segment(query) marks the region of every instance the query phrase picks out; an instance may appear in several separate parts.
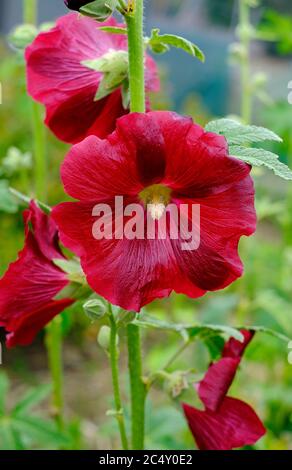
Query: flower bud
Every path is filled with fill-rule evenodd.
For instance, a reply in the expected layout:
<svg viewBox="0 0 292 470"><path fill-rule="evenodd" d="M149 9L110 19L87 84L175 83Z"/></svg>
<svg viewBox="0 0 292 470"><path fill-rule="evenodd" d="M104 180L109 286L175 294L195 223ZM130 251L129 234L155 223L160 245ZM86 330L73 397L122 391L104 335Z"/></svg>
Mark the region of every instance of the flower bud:
<svg viewBox="0 0 292 470"><path fill-rule="evenodd" d="M9 41L11 45L17 49L21 49L22 50L26 48L34 40L38 33L38 32L37 28L33 25L27 24L21 24L23 25L16 26L9 36Z"/></svg>
<svg viewBox="0 0 292 470"><path fill-rule="evenodd" d="M173 397L171 398L176 398L181 395L181 394L184 390L188 389L188 382L187 375L188 377L188 372L182 371L177 371L170 374L169 373L169 377L166 383L166 389L168 393Z"/></svg>
<svg viewBox="0 0 292 470"><path fill-rule="evenodd" d="M107 311L107 307L106 302L101 300L102 299L89 299L83 306L84 311L87 316L93 321L99 320L105 316Z"/></svg>
<svg viewBox="0 0 292 470"><path fill-rule="evenodd" d="M256 74L253 79L253 85L254 89L260 89L264 87L267 83L268 82L268 78L266 74L262 72L260 72Z"/></svg>
<svg viewBox="0 0 292 470"><path fill-rule="evenodd" d="M247 53L245 49L242 44L238 43L234 43L229 46L229 56L231 61L234 62L240 62L245 58L247 57Z"/></svg>
<svg viewBox="0 0 292 470"><path fill-rule="evenodd" d="M88 4L93 2L95 0L65 0L65 4L68 8L72 10L79 11L79 9Z"/></svg>
<svg viewBox="0 0 292 470"><path fill-rule="evenodd" d="M108 353L110 348L110 344L111 330L108 326L102 326L99 332L98 337L97 339L98 343L104 351ZM118 341L119 343L118 335L116 338L116 346L118 346Z"/></svg>

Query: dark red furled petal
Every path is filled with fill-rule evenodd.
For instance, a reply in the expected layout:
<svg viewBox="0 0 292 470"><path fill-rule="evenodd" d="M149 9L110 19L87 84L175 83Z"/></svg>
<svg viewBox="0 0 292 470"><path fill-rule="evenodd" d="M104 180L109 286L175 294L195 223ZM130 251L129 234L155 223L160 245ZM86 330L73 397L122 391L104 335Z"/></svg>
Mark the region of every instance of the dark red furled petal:
<svg viewBox="0 0 292 470"><path fill-rule="evenodd" d="M198 388L198 393L207 410L216 411L220 406L226 396L235 376L240 360L241 359L224 358L210 366L204 377L200 382Z"/></svg>
<svg viewBox="0 0 292 470"><path fill-rule="evenodd" d="M203 411L197 409L186 404L183 404L183 409L191 431L200 450L229 450L239 448L248 445L253 445L264 435L266 431L261 421L255 412L252 407L240 400L228 397L226 397L223 402L219 410L215 412L207 410Z"/></svg>
<svg viewBox="0 0 292 470"><path fill-rule="evenodd" d="M64 258L58 244L58 232L55 222L47 215L42 212L35 203L31 202L29 210L24 212L25 228L25 246L19 254L17 261L11 263L6 273L0 281L0 325L10 333L7 339L9 347L18 344L28 344L39 330L56 315L74 302L72 299L54 300L57 294L67 286L69 282L65 273L53 263L53 259Z"/></svg>
<svg viewBox="0 0 292 470"><path fill-rule="evenodd" d="M248 330L241 330L241 332L244 337L244 342L239 341L234 338L230 338L230 339L225 345L223 349L222 356L223 357L237 358L241 358L245 350L253 338L255 333L254 331Z"/></svg>

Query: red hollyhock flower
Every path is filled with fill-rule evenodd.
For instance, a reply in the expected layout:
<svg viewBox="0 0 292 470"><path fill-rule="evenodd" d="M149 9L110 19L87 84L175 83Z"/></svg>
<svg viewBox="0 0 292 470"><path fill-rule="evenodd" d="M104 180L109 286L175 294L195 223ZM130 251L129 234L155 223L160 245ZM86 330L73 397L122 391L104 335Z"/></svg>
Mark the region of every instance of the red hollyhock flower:
<svg viewBox="0 0 292 470"><path fill-rule="evenodd" d="M66 274L57 267L51 260L56 259L64 259L58 244L58 232L54 221L40 210L33 200L28 210L24 211L25 235L25 246L19 254L18 260L10 265L7 272L0 281L0 325L9 333L7 337L7 346L26 345L31 343L37 333L58 314L73 303L73 299L67 298L56 300L56 295L69 284Z"/></svg>
<svg viewBox="0 0 292 470"><path fill-rule="evenodd" d="M67 194L80 201L61 204L53 209L53 216L58 225L63 243L81 257L81 262L89 284L94 290L112 303L128 310L139 311L141 307L157 298L168 296L173 290L194 298L202 296L205 292L225 288L242 274L242 265L238 253L238 243L241 236L253 234L255 228L254 191L249 165L229 156L226 140L221 136L206 132L191 120L170 112L152 112L145 114L133 113L118 119L116 131L104 140L91 136L73 147L66 158L61 171L63 183ZM200 204L200 244L198 249L184 252L181 239L140 239L130 240L125 237L121 239L97 240L93 237L93 207L100 202L114 206L114 197L121 194L126 204L137 203L144 209L142 217L146 217L146 203L152 203L151 217L157 220L170 201L179 208L184 204L189 208L193 204ZM123 227L121 222L114 227L117 232Z"/></svg>
<svg viewBox="0 0 292 470"><path fill-rule="evenodd" d="M245 349L253 337L254 332L246 331L241 331L245 338L243 343L231 338L226 344L221 359L216 363L212 364L198 387L198 394L205 407L205 410L199 410L187 404L183 404L183 408L191 431L200 450L228 450L254 444L264 435L266 431L262 423L252 408L247 404L240 400L226 396L233 381L242 356Z"/></svg>
<svg viewBox="0 0 292 470"><path fill-rule="evenodd" d="M72 13L58 19L56 26L49 31L39 34L32 44L26 49L27 75L28 92L35 99L46 106L46 124L60 140L70 143L76 143L91 135L96 135L102 138L114 130L116 119L129 111L123 108L121 89L118 88L106 97L95 102L95 97L104 74L81 64L87 60L98 59L111 51L127 51L127 39L126 35L111 34L101 31L95 21L86 17L82 17L76 13ZM146 91L156 91L160 88L156 65L153 59L147 55L146 62ZM101 24L103 26L121 26L113 18Z"/></svg>

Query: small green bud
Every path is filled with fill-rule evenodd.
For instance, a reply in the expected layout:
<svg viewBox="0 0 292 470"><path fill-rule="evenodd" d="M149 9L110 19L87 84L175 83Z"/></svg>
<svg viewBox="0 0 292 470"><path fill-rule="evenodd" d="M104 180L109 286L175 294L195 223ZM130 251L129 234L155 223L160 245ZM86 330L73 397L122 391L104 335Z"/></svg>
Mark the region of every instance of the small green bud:
<svg viewBox="0 0 292 470"><path fill-rule="evenodd" d="M16 26L10 34L8 38L10 44L17 49L23 50L34 40L38 33L38 32L37 28L33 25L29 24L21 24L23 25Z"/></svg>
<svg viewBox="0 0 292 470"><path fill-rule="evenodd" d="M236 31L238 36L242 41L251 40L256 36L256 32L253 26L248 24L244 24L246 25L239 25Z"/></svg>
<svg viewBox="0 0 292 470"><path fill-rule="evenodd" d="M229 46L229 56L231 61L234 62L240 62L246 58L247 56L247 52L243 45L239 43L234 43Z"/></svg>
<svg viewBox="0 0 292 470"><path fill-rule="evenodd" d="M110 348L111 330L108 326L102 326L99 332L98 337L97 339L98 343L104 351L108 353ZM118 341L119 343L118 336L116 337L116 346L118 346Z"/></svg>
<svg viewBox="0 0 292 470"><path fill-rule="evenodd" d="M89 299L83 306L84 311L87 316L93 321L95 321L99 320L105 316L107 312L107 307L105 302L101 299Z"/></svg>
<svg viewBox="0 0 292 470"><path fill-rule="evenodd" d="M167 392L173 397L171 398L176 398L181 395L181 393L189 387L187 376L188 376L188 372L184 371L177 371L170 374L169 373L168 378L165 385Z"/></svg>
<svg viewBox="0 0 292 470"><path fill-rule="evenodd" d="M262 88L267 84L268 80L268 78L266 74L262 72L260 72L256 74L253 79L253 85L254 89L258 89L257 90Z"/></svg>

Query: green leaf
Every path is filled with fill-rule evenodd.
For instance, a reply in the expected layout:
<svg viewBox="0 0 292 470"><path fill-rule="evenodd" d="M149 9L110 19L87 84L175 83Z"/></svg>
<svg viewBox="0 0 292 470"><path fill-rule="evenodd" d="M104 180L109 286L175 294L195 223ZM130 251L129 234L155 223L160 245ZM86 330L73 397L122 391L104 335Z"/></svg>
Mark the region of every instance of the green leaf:
<svg viewBox="0 0 292 470"><path fill-rule="evenodd" d="M251 126L243 125L236 121L229 119L219 119L211 122L207 124L206 129L209 132L213 132L225 136L230 146L231 145L242 145L266 141L282 142L282 139L276 134L270 130L262 127L255 126Z"/></svg>
<svg viewBox="0 0 292 470"><path fill-rule="evenodd" d="M120 34L127 35L127 29L124 27L105 26L104 26L100 27L99 26L99 30L109 33L116 34Z"/></svg>
<svg viewBox="0 0 292 470"><path fill-rule="evenodd" d="M247 163L257 167L264 166L270 169L278 176L284 179L288 180L292 180L292 172L287 165L280 162L277 155L269 151L263 149L242 147L238 146L231 146L229 150L230 155L234 156Z"/></svg>
<svg viewBox="0 0 292 470"><path fill-rule="evenodd" d="M103 22L107 20L113 13L116 8L117 4L117 0L96 0L79 9L80 12L86 16L87 16L91 17L100 22Z"/></svg>
<svg viewBox="0 0 292 470"><path fill-rule="evenodd" d="M19 401L13 409L11 415L15 417L21 416L28 411L33 407L37 405L45 399L46 399L49 394L51 390L51 384L46 384L38 387L27 392L25 396Z"/></svg>
<svg viewBox="0 0 292 470"><path fill-rule="evenodd" d="M197 58L204 63L205 57L203 53L199 47L190 41L182 37L175 35L170 34L166 34L160 35L160 30L157 28L152 30L151 36L148 42L148 44L154 52L159 53L163 53L168 51L170 46L173 47L178 48L183 50L192 56Z"/></svg>
<svg viewBox="0 0 292 470"><path fill-rule="evenodd" d="M207 325L190 326L186 328L190 337L193 338L197 336L204 340L215 335L222 334L228 338L233 338L243 343L244 338L241 332L237 329L224 325L219 325L205 324Z"/></svg>
<svg viewBox="0 0 292 470"><path fill-rule="evenodd" d="M276 338L286 343L289 343L292 339L292 338L290 338L284 334L277 331L273 329L262 326L252 326L246 327L245 325L244 329L247 329L252 330L256 332L267 334Z"/></svg>
<svg viewBox="0 0 292 470"><path fill-rule="evenodd" d="M157 319L146 314L138 315L138 318L133 322L141 327L150 328L155 328L164 330L173 331L181 334L184 338L193 339L196 337L203 339L216 335L221 334L229 338L232 337L242 342L245 339L240 331L234 328L227 326L223 325L201 324L177 324L164 321Z"/></svg>
<svg viewBox="0 0 292 470"><path fill-rule="evenodd" d="M0 449L3 450L16 450L16 441L15 443L14 433L9 418L5 418L1 420L0 421Z"/></svg>
<svg viewBox="0 0 292 470"><path fill-rule="evenodd" d="M70 260L66 259L59 258L57 259L53 259L53 263L60 269L68 275L68 278L72 283L83 284L85 276L79 261L76 257Z"/></svg>
<svg viewBox="0 0 292 470"><path fill-rule="evenodd" d="M9 381L7 375L3 372L1 372L0 375L0 416L5 414L5 404L6 398L9 388Z"/></svg>
<svg viewBox="0 0 292 470"><path fill-rule="evenodd" d="M100 83L95 97L95 101L99 100L109 95L116 89L122 85L127 80L128 76L128 53L125 51L110 51L98 59L88 60L83 61L81 64L93 70L103 73L103 77L101 83Z"/></svg>
<svg viewBox="0 0 292 470"><path fill-rule="evenodd" d="M6 180L0 180L0 211L1 211L12 214L16 213L18 209L18 206L16 202L9 189L9 182Z"/></svg>
<svg viewBox="0 0 292 470"><path fill-rule="evenodd" d="M49 421L42 419L38 417L26 416L18 416L13 418L12 424L14 429L20 433L20 435L26 435L31 438L46 445L47 447L64 446L68 444L68 439L65 435L60 433L57 429L55 424Z"/></svg>

